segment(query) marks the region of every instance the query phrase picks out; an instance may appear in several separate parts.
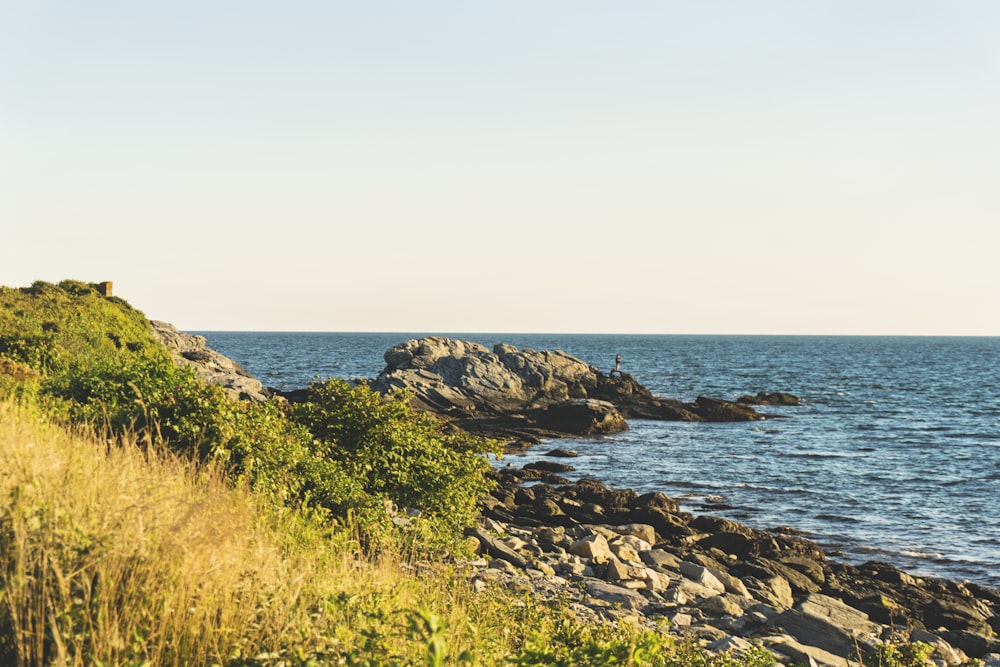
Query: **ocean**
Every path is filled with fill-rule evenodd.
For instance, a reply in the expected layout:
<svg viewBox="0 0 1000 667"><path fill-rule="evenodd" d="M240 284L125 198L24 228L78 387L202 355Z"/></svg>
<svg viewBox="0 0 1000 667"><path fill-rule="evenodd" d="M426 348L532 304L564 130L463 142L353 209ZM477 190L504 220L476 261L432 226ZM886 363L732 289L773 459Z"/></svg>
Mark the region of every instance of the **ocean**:
<svg viewBox="0 0 1000 667"><path fill-rule="evenodd" d="M731 399L760 391L789 391L805 400L803 406L759 408L772 417L762 422L724 424L630 421L631 431L610 436L558 441L558 446L579 451L570 478L593 476L612 486L663 492L679 500L683 510L718 515L759 528L789 527L806 534L838 559L856 563L872 560L888 562L914 574L937 576L1000 587L1000 338L903 337L442 334L491 346L498 341L536 349L561 349L609 372L618 353L622 356L622 368L658 395L686 400L702 395ZM304 387L315 377L374 378L384 367L383 353L393 345L422 334L388 333L303 333L195 332L206 336L210 346L240 362L267 386L285 389ZM521 455L508 456L496 465L520 465L540 459L552 445L544 443Z"/></svg>

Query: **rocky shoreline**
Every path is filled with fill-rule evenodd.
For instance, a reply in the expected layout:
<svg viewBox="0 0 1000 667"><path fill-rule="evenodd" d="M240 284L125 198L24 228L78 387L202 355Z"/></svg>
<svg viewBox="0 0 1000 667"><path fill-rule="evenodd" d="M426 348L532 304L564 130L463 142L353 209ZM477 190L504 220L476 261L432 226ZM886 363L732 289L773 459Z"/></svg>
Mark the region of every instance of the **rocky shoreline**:
<svg viewBox="0 0 1000 667"><path fill-rule="evenodd" d="M662 493L637 494L630 490L612 489L590 478L572 484L540 465L526 469L502 468L494 472L499 487L484 500L481 525L467 533L483 557L468 564L474 586L492 581L548 599L563 599L579 617L597 622L617 622L624 619L650 628L666 626L670 633L694 640L711 650L745 652L757 647L770 651L784 664L846 665L874 651L879 644L920 642L929 646L930 658L939 665L958 665L972 658L1000 666L1000 592L983 586L912 576L886 563L872 562L857 566L831 561L816 544L793 533L760 531L729 520L680 512L676 502Z"/></svg>
<svg viewBox="0 0 1000 667"><path fill-rule="evenodd" d="M546 599L564 601L580 618L596 622L628 621L692 639L714 651L770 650L783 664L846 665L875 650L879 644L920 642L929 646L930 658L942 667L981 658L987 667L1000 667L1000 592L984 586L910 575L886 563L870 562L856 566L831 560L817 545L790 530L762 531L723 518L686 514L666 494L613 489L592 478L571 483L558 475L567 464L548 459L520 469L509 467L494 470L498 488L482 500L481 524L467 534L481 558L465 563L473 586L502 585ZM520 350L500 343L492 351L478 344L439 338L427 338L404 343L385 352L386 369L368 384L382 393L407 390L416 409L433 413L456 428L499 439L511 449L522 449L551 438L617 432L628 428L627 418L697 421L750 421L768 418L754 406L798 404L795 395L765 392L731 401L700 397L691 404L655 396L628 374L602 371L563 352ZM261 400L268 395L238 364L206 348L204 338L185 335L161 322L153 328L180 363L192 364L199 374L245 400ZM550 456L573 455L557 449ZM294 402L301 392L285 393Z"/></svg>
<svg viewBox="0 0 1000 667"><path fill-rule="evenodd" d="M886 563L872 562L857 566L831 561L818 545L792 532L763 532L723 518L686 514L665 494L612 489L591 478L572 483L558 475L568 465L548 459L519 469L510 467L494 470L498 488L482 502L482 524L468 535L484 558L469 563L471 580L479 587L493 580L543 598L564 600L582 619L616 622L625 619L654 628L667 621L669 631L697 640L711 650L749 651L755 647L769 650L784 664L844 665L860 659L884 642L927 644L935 663L950 666L985 657L989 665L1000 665L1000 593L987 587L912 576ZM615 371L607 373L560 351L538 351L499 344L491 350L477 344L437 337L408 341L385 352L386 368L370 385L381 392L409 391L415 408L431 412L459 428L503 440L511 450L529 447L545 439L616 432L627 429L627 418L694 421L753 421L768 418L754 406L797 405L800 399L788 393L760 393L731 402L702 396L691 404L655 396L628 374Z"/></svg>

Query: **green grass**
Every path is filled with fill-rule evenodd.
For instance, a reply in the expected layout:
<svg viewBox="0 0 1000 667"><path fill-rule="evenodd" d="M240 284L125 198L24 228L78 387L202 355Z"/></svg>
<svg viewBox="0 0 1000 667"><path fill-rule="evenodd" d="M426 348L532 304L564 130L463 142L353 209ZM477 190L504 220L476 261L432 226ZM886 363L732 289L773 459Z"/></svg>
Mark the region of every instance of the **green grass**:
<svg viewBox="0 0 1000 667"><path fill-rule="evenodd" d="M309 403L294 408L275 400L259 403L239 402L198 379L190 368L177 368L164 348L154 339L145 316L120 299L103 297L95 285L65 280L57 285L39 282L22 289L0 288L0 393L30 398L67 423L86 424L117 434L131 432L148 445L160 441L176 452L223 465L231 479L243 481L278 504L312 509L335 521L353 523L372 548L394 531L385 506L413 507L425 515L420 545L428 549L458 549L463 528L474 520L476 499L488 489L486 451L496 452L498 444L463 434L446 434L439 422L414 412L403 397L386 400L366 388L335 381L314 385Z"/></svg>
<svg viewBox="0 0 1000 667"><path fill-rule="evenodd" d="M724 656L709 656L658 633L639 631L629 626L593 626L576 621L561 605L550 607L495 587L476 594L467 583L463 571L444 561L419 561L407 548L383 548L376 555L363 548L349 525L333 528L315 514L281 508L247 487L233 485L219 465L197 463L161 448L145 446L133 433L112 441L54 424L36 406L0 399L0 554L0 664L23 665L516 665L663 665L723 667L736 663Z"/></svg>

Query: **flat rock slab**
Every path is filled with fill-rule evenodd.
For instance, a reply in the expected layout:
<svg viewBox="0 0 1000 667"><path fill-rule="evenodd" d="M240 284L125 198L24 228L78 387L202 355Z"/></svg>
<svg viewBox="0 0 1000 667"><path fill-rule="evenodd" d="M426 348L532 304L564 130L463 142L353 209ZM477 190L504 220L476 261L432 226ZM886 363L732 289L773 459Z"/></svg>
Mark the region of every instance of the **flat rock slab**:
<svg viewBox="0 0 1000 667"><path fill-rule="evenodd" d="M775 618L772 623L805 644L818 647L842 657L853 657L859 644L867 644L872 637L878 634L879 627L870 621L867 615L839 600L820 594L812 594L794 608L784 612Z"/></svg>
<svg viewBox="0 0 1000 667"><path fill-rule="evenodd" d="M845 658L817 647L804 644L791 637L784 636L771 643L770 647L788 657L793 664L809 665L819 667L848 667L851 663Z"/></svg>
<svg viewBox="0 0 1000 667"><path fill-rule="evenodd" d="M642 595L634 590L608 583L594 580L587 583L587 593L592 597L616 605L620 605L625 608L636 611L643 609L649 604L648 600Z"/></svg>

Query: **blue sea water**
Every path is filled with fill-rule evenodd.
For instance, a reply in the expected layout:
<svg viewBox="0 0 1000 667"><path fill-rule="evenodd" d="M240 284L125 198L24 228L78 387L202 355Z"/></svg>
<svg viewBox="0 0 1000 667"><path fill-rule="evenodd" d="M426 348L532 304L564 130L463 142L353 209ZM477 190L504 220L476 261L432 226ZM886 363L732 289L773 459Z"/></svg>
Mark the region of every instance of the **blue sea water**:
<svg viewBox="0 0 1000 667"><path fill-rule="evenodd" d="M760 391L788 391L805 399L805 406L761 409L775 418L753 423L700 424L635 420L626 434L558 442L581 452L569 477L594 476L613 486L664 492L679 499L686 511L714 513L760 528L786 526L802 531L837 557L852 562L882 559L913 573L959 579L1000 587L1000 338L707 336L448 334L488 345L501 342L537 349L561 349L609 371L617 353L623 357L622 367L657 394L689 401L701 394L729 399ZM266 385L286 389L306 386L314 377L375 377L384 366L383 351L418 334L197 332L207 337L210 346L237 360ZM519 465L543 458L545 444L499 463Z"/></svg>

